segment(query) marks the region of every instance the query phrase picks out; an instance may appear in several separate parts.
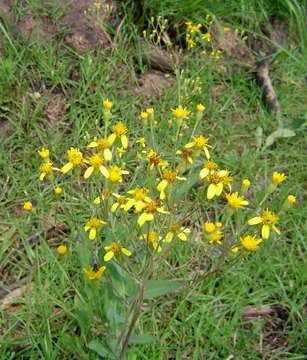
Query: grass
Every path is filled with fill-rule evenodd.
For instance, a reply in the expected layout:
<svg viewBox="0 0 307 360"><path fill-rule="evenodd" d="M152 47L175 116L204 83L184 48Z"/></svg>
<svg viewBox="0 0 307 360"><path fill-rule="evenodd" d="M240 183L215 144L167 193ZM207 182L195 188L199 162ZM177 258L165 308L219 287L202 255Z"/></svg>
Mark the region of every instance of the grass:
<svg viewBox="0 0 307 360"><path fill-rule="evenodd" d="M298 31L280 51L273 65L272 74L281 106L285 127L296 130L296 136L288 139L279 139L272 147L265 149L257 147L256 128L263 128L263 139L277 128L276 120L266 111L258 84L243 70L235 69L230 61L211 62L194 54L187 54L185 72L177 76L173 87L153 103L157 113L169 113L169 109L176 107L182 94L186 94L185 104L203 102L207 105L203 128L214 140L216 160L233 171L238 178L249 177L256 183L262 177L268 180L273 169L287 172L288 180L277 196L282 200L291 192L298 196L298 204L281 219L282 235L276 240L266 242L260 250L223 274L215 274L181 292L158 299L152 307L146 306L137 326L139 332L154 335L158 340L151 344L141 344L130 348L127 359L223 359L232 354L237 358L304 359L307 350L304 342L306 269L304 263L306 249L304 229L306 225L306 208L304 204L305 159L306 87L304 76L306 65L305 38L300 2L295 1L261 2L241 1L233 3L229 17L223 1L219 2L215 14L220 19L225 18L230 24L257 31L254 14L265 20L274 14L283 17L290 13L289 24ZM2 122L9 121L12 127L11 135L2 137L0 145L1 206L0 211L0 241L1 287L29 275L33 288L19 298L16 305L0 313L0 359L97 359L97 352L88 349L92 339L100 340L109 331L90 305L88 298L89 291L80 270L86 262L78 233L70 232L69 239L72 250L64 259L57 256L54 248L61 239L44 240L34 248L29 247L28 238L37 232L45 233L51 222L50 211L55 206L48 195L48 189L42 189L37 182L39 159L33 155L42 144L53 150L56 161L62 160L67 148L87 144L102 116L100 105L102 98L110 97L114 102L114 118L123 120L129 126L131 138L137 138L141 130L136 116L151 102L133 94L133 88L136 82L135 67L147 68L142 64L135 64L135 52L127 44L135 40L136 31L130 21L133 17L129 12L124 28L129 30L120 35L112 55L94 52L78 55L63 45L62 39L44 45L35 40L26 45L9 30L3 28L5 56L0 59L0 114ZM194 243L175 245L171 259L160 264L160 272L167 278L186 278L197 271L208 268L208 261ZM284 320L277 318L259 318L252 321L245 321L241 313L247 305L278 304L289 313ZM176 24L191 15L196 20L200 2L195 0L193 4L195 11L183 8L181 13L177 12L179 2L155 2L154 15L169 15ZM46 117L45 109L50 99L48 94L57 92L66 97L67 110L52 123ZM43 217L34 221L20 212L20 205L29 198L41 201ZM201 79L202 87L200 92L193 91L193 87L186 87L184 79ZM163 124L160 131L160 146L166 148L171 141ZM59 221L69 225L72 214L59 214ZM37 16L41 10L40 4L34 1L29 4ZM173 274L171 264L187 264ZM42 92L43 85L48 89L41 98L36 99L34 92ZM208 2L208 12L214 12L213 2ZM246 10L249 15L243 23L242 15ZM145 15L148 2L144 1ZM221 64L226 70L221 72ZM76 70L78 77L72 76Z"/></svg>

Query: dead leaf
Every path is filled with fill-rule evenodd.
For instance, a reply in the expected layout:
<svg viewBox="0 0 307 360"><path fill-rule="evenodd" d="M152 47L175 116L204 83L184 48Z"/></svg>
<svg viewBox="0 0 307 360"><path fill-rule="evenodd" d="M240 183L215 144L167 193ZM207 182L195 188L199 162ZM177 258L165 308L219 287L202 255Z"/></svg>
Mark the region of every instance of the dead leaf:
<svg viewBox="0 0 307 360"><path fill-rule="evenodd" d="M2 300L0 304L0 311L4 311L5 310L14 302L18 301L27 291L31 291L34 289L34 285L32 284L29 284L22 286L13 290L6 295Z"/></svg>

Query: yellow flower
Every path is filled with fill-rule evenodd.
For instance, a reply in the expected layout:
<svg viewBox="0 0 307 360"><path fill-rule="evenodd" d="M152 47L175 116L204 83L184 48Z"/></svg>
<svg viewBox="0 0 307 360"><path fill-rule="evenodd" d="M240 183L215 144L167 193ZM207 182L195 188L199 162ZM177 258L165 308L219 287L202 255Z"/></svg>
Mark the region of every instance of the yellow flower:
<svg viewBox="0 0 307 360"><path fill-rule="evenodd" d="M112 128L113 132L108 138L109 141L112 145L116 139L119 138L123 147L126 149L128 148L128 139L126 135L126 134L128 130L125 125L121 122L117 122Z"/></svg>
<svg viewBox="0 0 307 360"><path fill-rule="evenodd" d="M141 138L136 141L136 143L141 145L143 148L146 147L146 141L144 137Z"/></svg>
<svg viewBox="0 0 307 360"><path fill-rule="evenodd" d="M194 147L198 150L203 150L207 159L210 159L210 156L208 148L212 147L208 144L209 141L210 140L202 135L198 135L200 136L193 137L192 142L189 143L184 146L188 149Z"/></svg>
<svg viewBox="0 0 307 360"><path fill-rule="evenodd" d="M107 99L103 101L103 106L104 110L110 111L113 105L112 101L111 101L108 99Z"/></svg>
<svg viewBox="0 0 307 360"><path fill-rule="evenodd" d="M177 180L186 180L186 178L182 177L178 177L176 171L164 170L162 174L162 176L163 180L158 183L157 189L160 194L160 199L163 200L164 200L166 196L165 191L166 187L171 184L175 182Z"/></svg>
<svg viewBox="0 0 307 360"><path fill-rule="evenodd" d="M189 48L191 48L195 47L196 43L195 40L191 39L193 38L186 37L186 42Z"/></svg>
<svg viewBox="0 0 307 360"><path fill-rule="evenodd" d="M41 158L46 159L49 157L49 150L43 147L39 150L38 149L38 153Z"/></svg>
<svg viewBox="0 0 307 360"><path fill-rule="evenodd" d="M103 157L99 154L93 154L89 159L85 161L86 163L90 165L87 169L84 174L84 179L88 179L93 173L94 171L98 171L107 178L109 177L109 173L105 166L103 166L104 161Z"/></svg>
<svg viewBox="0 0 307 360"><path fill-rule="evenodd" d="M102 202L100 201L104 201L106 200L110 197L111 193L111 191L109 189L105 188L104 187L101 191L101 195L95 198L93 202L96 205L98 205Z"/></svg>
<svg viewBox="0 0 307 360"><path fill-rule="evenodd" d="M123 158L122 157L127 151L128 150L122 147L119 148L118 146L116 149L117 155L118 153L119 158Z"/></svg>
<svg viewBox="0 0 307 360"><path fill-rule="evenodd" d="M161 252L162 250L160 245L159 244L160 239L157 232L153 231L149 231L148 233L145 233L141 235L141 239L145 241L145 242L150 244L156 252Z"/></svg>
<svg viewBox="0 0 307 360"><path fill-rule="evenodd" d="M104 261L107 262L111 260L114 256L118 256L122 254L126 255L127 256L131 256L132 254L129 250L124 247L119 243L116 243L114 242L109 245L103 247L107 252L104 257Z"/></svg>
<svg viewBox="0 0 307 360"><path fill-rule="evenodd" d="M142 211L142 210L146 205L146 203L148 203L152 201L147 195L149 191L148 189L144 188L136 188L127 192L132 195L133 195L133 199L129 199L127 203L124 207L124 211L129 211L133 206L134 208L137 213Z"/></svg>
<svg viewBox="0 0 307 360"><path fill-rule="evenodd" d="M276 185L278 185L284 182L286 179L287 178L284 173L274 172L273 171L272 178L272 183Z"/></svg>
<svg viewBox="0 0 307 360"><path fill-rule="evenodd" d="M124 209L126 204L127 204L128 199L125 197L121 195L115 193L111 194L116 198L116 202L112 205L111 210L112 213L114 213L118 208L123 209Z"/></svg>
<svg viewBox="0 0 307 360"><path fill-rule="evenodd" d="M95 140L90 143L87 147L90 148L94 148L98 147L98 149L102 152L103 156L106 161L111 161L112 159L112 153L110 150L111 145L110 141L106 138L100 138L102 139Z"/></svg>
<svg viewBox="0 0 307 360"><path fill-rule="evenodd" d="M109 168L109 174L108 178L110 182L115 183L122 182L122 176L128 174L129 174L129 172L120 168L117 166L113 166Z"/></svg>
<svg viewBox="0 0 307 360"><path fill-rule="evenodd" d="M84 271L86 274L89 280L99 280L105 271L106 269L106 267L104 266L99 267L96 265L93 266L86 269L84 269Z"/></svg>
<svg viewBox="0 0 307 360"><path fill-rule="evenodd" d="M211 34L207 32L208 33L206 33L202 35L202 39L208 42L211 42Z"/></svg>
<svg viewBox="0 0 307 360"><path fill-rule="evenodd" d="M174 117L178 118L176 119L182 119L180 120L184 119L188 118L188 117L190 113L188 110L180 105L181 106L179 106L175 109L173 109L171 110Z"/></svg>
<svg viewBox="0 0 307 360"><path fill-rule="evenodd" d="M240 208L249 204L249 202L242 197L239 196L237 191L233 193L229 194L226 195L227 202L228 200L228 205L232 208L236 209Z"/></svg>
<svg viewBox="0 0 307 360"><path fill-rule="evenodd" d="M140 118L143 122L144 121L148 119L149 115L146 111L143 111L142 113L141 111Z"/></svg>
<svg viewBox="0 0 307 360"><path fill-rule="evenodd" d="M199 112L201 113L205 111L205 106L203 104L199 104L196 106L197 112Z"/></svg>
<svg viewBox="0 0 307 360"><path fill-rule="evenodd" d="M60 196L62 193L62 188L60 187L56 187L54 190L55 195Z"/></svg>
<svg viewBox="0 0 307 360"><path fill-rule="evenodd" d="M256 239L256 236L255 236L248 235L243 238L241 238L241 243L244 248L245 249L249 251L255 251L258 249L259 245L262 241L261 239Z"/></svg>
<svg viewBox="0 0 307 360"><path fill-rule="evenodd" d="M290 194L289 196L288 194L287 201L291 204L297 203L295 202L297 201L295 196Z"/></svg>
<svg viewBox="0 0 307 360"><path fill-rule="evenodd" d="M177 150L176 153L177 155L181 155L185 162L192 164L194 163L193 157L193 153L192 149L186 147L181 150Z"/></svg>
<svg viewBox="0 0 307 360"><path fill-rule="evenodd" d="M242 182L242 188L246 191L247 191L251 184L250 180L246 178L247 179L243 179Z"/></svg>
<svg viewBox="0 0 307 360"><path fill-rule="evenodd" d="M205 222L204 225L204 229L205 233L210 234L214 232L217 228L221 228L222 227L222 223L218 222L214 223L209 222Z"/></svg>
<svg viewBox="0 0 307 360"><path fill-rule="evenodd" d="M222 244L223 233L219 230L216 230L210 234L209 237L210 238L209 243L211 244L218 245Z"/></svg>
<svg viewBox="0 0 307 360"><path fill-rule="evenodd" d="M28 211L32 211L33 207L33 205L30 201L26 201L25 203L24 201L23 208L24 210Z"/></svg>
<svg viewBox="0 0 307 360"><path fill-rule="evenodd" d="M227 171L225 170L221 170L219 171L212 171L212 172L208 174L208 179L209 185L207 191L207 199L210 200L216 196L220 196L223 190L224 185L223 178L227 173Z"/></svg>
<svg viewBox="0 0 307 360"><path fill-rule="evenodd" d="M232 246L230 251L235 254L239 252L240 250L238 246Z"/></svg>
<svg viewBox="0 0 307 360"><path fill-rule="evenodd" d="M146 154L147 160L149 161L150 169L151 170L153 170L155 166L156 167L160 165L161 165L161 160L162 162L160 155L156 153L153 149L149 149Z"/></svg>
<svg viewBox="0 0 307 360"><path fill-rule="evenodd" d="M187 239L187 234L189 234L191 233L190 229L183 227L176 223L171 226L170 230L166 235L165 239L163 241L167 243L171 243L175 237L177 237L182 241L186 241Z"/></svg>
<svg viewBox="0 0 307 360"><path fill-rule="evenodd" d="M65 255L67 253L68 249L66 245L64 244L61 245L56 248L58 249L56 249L58 254L61 255Z"/></svg>
<svg viewBox="0 0 307 360"><path fill-rule="evenodd" d="M90 240L94 240L95 239L97 234L97 231L101 226L102 225L107 223L95 217L93 217L85 224L84 229L87 233L89 230L89 238Z"/></svg>
<svg viewBox="0 0 307 360"><path fill-rule="evenodd" d="M199 175L200 179L205 179L203 178L207 177L210 172L213 172L217 170L218 166L215 162L211 161L207 160L209 161L205 161L205 164L204 162L203 166L202 170L201 170Z"/></svg>
<svg viewBox="0 0 307 360"><path fill-rule="evenodd" d="M52 174L53 170L58 170L57 168L53 167L53 166L52 162L48 161L45 161L40 167L40 178L39 176L40 181L43 181L46 176L48 176Z"/></svg>
<svg viewBox="0 0 307 360"><path fill-rule="evenodd" d="M262 230L261 228L262 238L264 239L268 239L270 234L270 230L271 226L272 228L279 236L280 232L280 231L275 225L278 223L279 219L277 216L266 208L263 213L262 216L255 217L249 220L247 224L252 225L262 224Z"/></svg>
<svg viewBox="0 0 307 360"><path fill-rule="evenodd" d="M75 167L78 167L82 165L84 160L83 157L83 156L79 149L71 147L67 152L68 156L69 162L64 165L61 169L61 171L64 175Z"/></svg>
<svg viewBox="0 0 307 360"><path fill-rule="evenodd" d="M225 33L226 33L230 31L230 28L228 27L223 27L224 34Z"/></svg>
<svg viewBox="0 0 307 360"><path fill-rule="evenodd" d="M219 59L221 54L222 54L222 51L220 50L214 50L216 51L212 51L210 55L211 57L211 58L215 59Z"/></svg>
<svg viewBox="0 0 307 360"><path fill-rule="evenodd" d="M187 22L186 23L187 27L187 31L192 34L199 32L202 25L200 24L193 24L193 23L189 21Z"/></svg>
<svg viewBox="0 0 307 360"><path fill-rule="evenodd" d="M141 215L139 217L137 221L138 224L141 228L145 223L146 222L150 222L154 220L155 213L156 215L157 213L164 214L169 214L169 212L164 210L164 208L161 202L159 201L152 201L148 203L147 203L143 209L141 210L143 211Z"/></svg>

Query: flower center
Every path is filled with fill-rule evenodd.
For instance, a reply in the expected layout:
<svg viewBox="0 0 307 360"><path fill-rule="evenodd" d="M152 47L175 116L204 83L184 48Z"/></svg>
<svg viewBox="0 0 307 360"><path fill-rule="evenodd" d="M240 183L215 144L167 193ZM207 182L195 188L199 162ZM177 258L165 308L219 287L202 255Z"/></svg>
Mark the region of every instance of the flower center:
<svg viewBox="0 0 307 360"><path fill-rule="evenodd" d="M264 224L272 226L278 223L279 218L277 216L267 209L266 208L262 216L263 224Z"/></svg>
<svg viewBox="0 0 307 360"><path fill-rule="evenodd" d="M108 140L104 138L100 139L97 142L100 149L103 150L110 148L110 144Z"/></svg>
<svg viewBox="0 0 307 360"><path fill-rule="evenodd" d="M126 204L127 201L125 197L123 196L121 196L117 198L117 200L118 204L122 205Z"/></svg>
<svg viewBox="0 0 307 360"><path fill-rule="evenodd" d="M182 152L182 155L184 159L187 159L191 157L193 152L192 151L192 150L188 148L184 148Z"/></svg>
<svg viewBox="0 0 307 360"><path fill-rule="evenodd" d="M102 157L97 154L95 154L91 156L89 160L90 165L95 168L99 168L103 163L103 161Z"/></svg>
<svg viewBox="0 0 307 360"><path fill-rule="evenodd" d="M109 251L111 251L115 254L117 254L121 253L121 245L120 245L116 243L112 243L110 248Z"/></svg>
<svg viewBox="0 0 307 360"><path fill-rule="evenodd" d="M90 228L94 228L96 229L100 227L101 223L99 219L95 217L93 219L92 217L89 221L89 226Z"/></svg>
<svg viewBox="0 0 307 360"><path fill-rule="evenodd" d="M152 214L156 212L157 210L161 205L159 201L153 201L149 203L145 206L144 211L145 213L149 213Z"/></svg>
<svg viewBox="0 0 307 360"><path fill-rule="evenodd" d="M208 139L201 135L199 136L195 138L194 137L195 146L200 149L201 149L207 145L208 143Z"/></svg>
<svg viewBox="0 0 307 360"><path fill-rule="evenodd" d="M145 199L147 192L147 190L143 188L139 189L136 189L134 195L134 199L137 201L143 201Z"/></svg>
<svg viewBox="0 0 307 360"><path fill-rule="evenodd" d="M123 123L120 122L118 123L113 126L113 130L115 134L119 137L123 135L127 132L127 129Z"/></svg>
<svg viewBox="0 0 307 360"><path fill-rule="evenodd" d="M83 156L79 149L71 148L72 149L68 150L68 154L69 162L73 164L75 166L77 166L81 164L83 160Z"/></svg>
<svg viewBox="0 0 307 360"><path fill-rule="evenodd" d="M176 172L165 170L162 175L163 177L163 179L167 180L169 182L174 182L176 180L176 176L177 176Z"/></svg>
<svg viewBox="0 0 307 360"><path fill-rule="evenodd" d="M221 178L216 172L212 172L214 173L210 173L208 176L208 179L209 183L213 184L217 184L221 182L222 179Z"/></svg>
<svg viewBox="0 0 307 360"><path fill-rule="evenodd" d="M175 234L179 232L181 228L180 225L175 223L175 225L174 223L171 227L171 232Z"/></svg>
<svg viewBox="0 0 307 360"><path fill-rule="evenodd" d="M211 161L207 161L204 163L204 167L208 169L209 170L213 170L217 169L217 164L215 162Z"/></svg>
<svg viewBox="0 0 307 360"><path fill-rule="evenodd" d="M121 179L122 174L122 170L118 167L114 166L109 169L109 180L112 182L119 182Z"/></svg>
<svg viewBox="0 0 307 360"><path fill-rule="evenodd" d="M54 165L50 162L46 162L40 166L40 170L42 174L43 173L50 174L52 171L52 165Z"/></svg>

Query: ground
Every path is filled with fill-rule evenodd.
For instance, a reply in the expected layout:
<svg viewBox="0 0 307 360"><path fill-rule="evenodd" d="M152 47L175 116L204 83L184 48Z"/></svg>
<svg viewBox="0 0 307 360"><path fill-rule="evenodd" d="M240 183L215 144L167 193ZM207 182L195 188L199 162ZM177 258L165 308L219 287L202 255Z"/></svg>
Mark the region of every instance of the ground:
<svg viewBox="0 0 307 360"><path fill-rule="evenodd" d="M284 24L282 39L273 38L274 52L270 75L278 99L283 129L293 132L290 137L276 137L271 145L267 143L268 136L278 129L279 116L269 111L255 74L255 64L263 54L252 51L247 39L235 38L235 28L245 29L246 35L258 33L258 40L270 36L255 25L252 9L262 21L266 10L260 11L263 2L240 1L240 11L248 10L245 24L235 8L218 5L215 14L221 24L231 28L226 44L215 40L223 52L218 60L185 46L183 33L187 19L197 20L198 1L192 9L172 13L171 3L165 15L171 19L169 35L173 45L167 48L167 54L145 55L142 33L150 14L145 0L142 16L128 1L124 6L119 2L93 2L89 0L70 5L62 1L1 1L0 20L0 159L1 166L0 250L0 335L0 359L96 359L100 351L93 344L109 332L102 320L81 310L77 295L84 290L84 281L77 249L60 259L55 250L62 240L78 243L77 234L69 231L69 215L59 212L58 223L54 225L53 206L44 196L44 186L39 184L37 149L45 145L52 150L55 159L62 159L70 146L83 146L102 123L102 99L112 99L115 119L123 121L129 129L129 137L136 139L141 132L140 111L153 105L161 123L160 146L166 148L169 140L167 133L170 110L182 103L188 107L202 102L206 107L201 128L213 139L216 159L240 178L247 177L254 183L268 179L273 171L285 172L288 180L277 194L276 205L290 193L296 195L298 201L281 219L282 236L265 243L262 249L247 257L232 269L206 277L175 293L144 304L143 313L137 324L138 331L155 336L156 342L131 346L127 359L304 359L307 350L304 335L306 324L305 286L306 282L305 253L306 208L304 204L306 107L306 35L302 10L299 3L287 10L287 1L282 2L278 13L267 13L267 19L279 17L278 24ZM170 262L161 264L161 270L165 278L190 278L206 269L208 260L199 250L194 241L187 245L177 244ZM27 216L22 209L22 204L29 199L35 204L41 201L43 212L39 218ZM153 17L160 14L159 0L152 5Z"/></svg>

